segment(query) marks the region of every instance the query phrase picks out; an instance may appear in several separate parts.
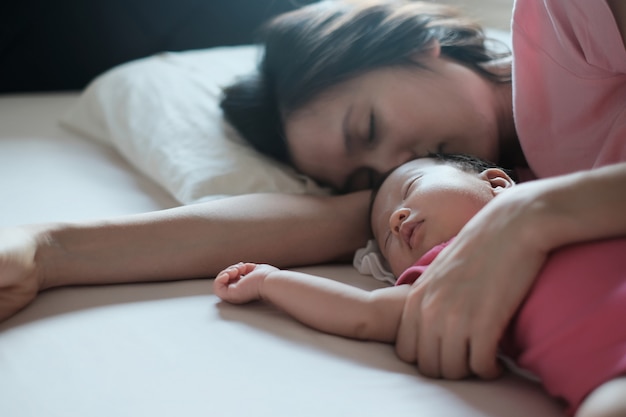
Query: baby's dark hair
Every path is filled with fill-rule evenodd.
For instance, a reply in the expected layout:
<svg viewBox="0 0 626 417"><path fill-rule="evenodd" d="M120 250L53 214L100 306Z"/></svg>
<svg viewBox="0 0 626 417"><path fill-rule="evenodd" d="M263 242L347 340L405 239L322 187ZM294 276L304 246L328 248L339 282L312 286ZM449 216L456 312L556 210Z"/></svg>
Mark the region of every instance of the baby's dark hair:
<svg viewBox="0 0 626 417"><path fill-rule="evenodd" d="M502 170L514 180L516 179L513 171L504 168L490 161L470 155L462 154L429 153L426 157L440 163L445 164L452 165L466 172L479 174L487 169L493 168L497 168ZM374 202L380 188L385 181L397 168L394 168L378 178L373 185L370 203L370 215L372 210Z"/></svg>
<svg viewBox="0 0 626 417"><path fill-rule="evenodd" d="M511 172L488 160L465 154L430 153L426 157L445 164L454 165L458 168L467 172L480 173L487 169L496 168L501 169L511 176L512 172Z"/></svg>

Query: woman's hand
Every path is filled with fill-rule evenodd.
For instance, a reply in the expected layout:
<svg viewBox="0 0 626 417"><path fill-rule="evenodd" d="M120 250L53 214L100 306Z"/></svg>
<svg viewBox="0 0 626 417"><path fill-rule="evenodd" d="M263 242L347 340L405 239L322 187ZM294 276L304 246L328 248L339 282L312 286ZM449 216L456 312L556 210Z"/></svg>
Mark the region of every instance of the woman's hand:
<svg viewBox="0 0 626 417"><path fill-rule="evenodd" d="M0 321L11 316L34 300L40 288L35 259L37 244L34 238L28 231L16 228L0 230Z"/></svg>
<svg viewBox="0 0 626 417"><path fill-rule="evenodd" d="M426 376L438 378L457 379L476 374L483 378L495 378L501 373L496 358L499 342L510 320L528 292L545 260L548 249L536 243L536 212L529 195L521 185L501 193L466 225L450 245L446 247L413 286L405 304L397 337L396 349L399 357L408 362L417 362L418 369Z"/></svg>
<svg viewBox="0 0 626 417"><path fill-rule="evenodd" d="M214 281L213 288L215 294L225 301L237 304L241 304L262 299L261 290L263 282L268 275L273 272L279 269L269 265L259 265L252 263L238 263L227 268L218 274Z"/></svg>

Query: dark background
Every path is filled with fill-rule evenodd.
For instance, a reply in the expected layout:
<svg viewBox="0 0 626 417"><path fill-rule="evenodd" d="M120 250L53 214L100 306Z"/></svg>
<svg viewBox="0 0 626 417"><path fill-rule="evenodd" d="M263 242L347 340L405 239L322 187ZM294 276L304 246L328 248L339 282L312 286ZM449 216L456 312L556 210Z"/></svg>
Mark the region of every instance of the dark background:
<svg viewBox="0 0 626 417"><path fill-rule="evenodd" d="M255 42L258 27L270 17L317 0L0 0L0 93L33 91L76 90L84 88L95 76L118 64L164 51L176 51Z"/></svg>

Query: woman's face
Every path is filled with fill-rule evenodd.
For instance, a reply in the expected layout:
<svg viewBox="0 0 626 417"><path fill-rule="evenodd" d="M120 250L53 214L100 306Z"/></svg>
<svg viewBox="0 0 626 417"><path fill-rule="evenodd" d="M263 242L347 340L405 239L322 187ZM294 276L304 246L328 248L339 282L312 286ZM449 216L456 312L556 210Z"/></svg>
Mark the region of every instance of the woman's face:
<svg viewBox="0 0 626 417"><path fill-rule="evenodd" d="M434 246L447 241L456 236L463 226L502 189L508 188L512 182L501 170L489 170L480 174L466 172L454 166L428 158L421 158L403 165L389 175L379 190L372 208L371 223L373 232L381 252L389 264L393 273L398 276Z"/></svg>
<svg viewBox="0 0 626 417"><path fill-rule="evenodd" d="M467 153L497 162L499 156L497 111L493 84L466 67L443 57L430 55L419 60L427 68L407 67L388 67L368 72L331 88L285 119L285 129L290 152L295 166L302 172L323 183L345 191L370 187L373 177L390 170L409 160L434 152Z"/></svg>

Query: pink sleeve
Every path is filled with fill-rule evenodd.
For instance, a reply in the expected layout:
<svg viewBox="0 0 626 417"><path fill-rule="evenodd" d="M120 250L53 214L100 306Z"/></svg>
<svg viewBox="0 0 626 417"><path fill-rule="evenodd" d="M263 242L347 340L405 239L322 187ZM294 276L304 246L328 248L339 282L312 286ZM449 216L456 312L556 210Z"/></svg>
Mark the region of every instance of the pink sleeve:
<svg viewBox="0 0 626 417"><path fill-rule="evenodd" d="M521 145L530 167L536 177L543 178L593 168L626 160L626 56L626 50L613 14L605 1L573 0L517 0L513 15L513 91L515 123Z"/></svg>

